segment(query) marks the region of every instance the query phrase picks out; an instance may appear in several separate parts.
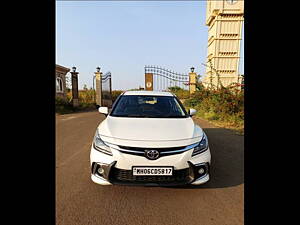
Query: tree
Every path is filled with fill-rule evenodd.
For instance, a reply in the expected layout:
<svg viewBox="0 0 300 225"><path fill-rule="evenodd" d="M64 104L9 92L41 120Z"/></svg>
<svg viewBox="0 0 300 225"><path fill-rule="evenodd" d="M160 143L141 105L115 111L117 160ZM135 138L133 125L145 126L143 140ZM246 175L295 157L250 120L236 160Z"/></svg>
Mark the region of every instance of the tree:
<svg viewBox="0 0 300 225"><path fill-rule="evenodd" d="M66 75L65 77L66 87L67 91L70 92L72 88L71 79L71 77Z"/></svg>

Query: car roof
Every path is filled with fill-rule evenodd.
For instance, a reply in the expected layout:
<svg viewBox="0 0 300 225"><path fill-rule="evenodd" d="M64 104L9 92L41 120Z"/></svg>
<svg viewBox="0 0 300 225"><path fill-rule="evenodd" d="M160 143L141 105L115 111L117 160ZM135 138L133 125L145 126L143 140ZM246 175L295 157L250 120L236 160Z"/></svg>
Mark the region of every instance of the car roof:
<svg viewBox="0 0 300 225"><path fill-rule="evenodd" d="M171 92L161 91L125 91L123 95L144 95L159 96L174 96Z"/></svg>

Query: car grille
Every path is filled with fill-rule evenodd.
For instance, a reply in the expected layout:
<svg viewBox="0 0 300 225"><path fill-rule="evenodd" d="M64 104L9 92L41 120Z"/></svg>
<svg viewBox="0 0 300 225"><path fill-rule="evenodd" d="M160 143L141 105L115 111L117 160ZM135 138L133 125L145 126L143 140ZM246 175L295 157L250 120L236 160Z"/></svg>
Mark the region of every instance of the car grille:
<svg viewBox="0 0 300 225"><path fill-rule="evenodd" d="M164 148L160 148L156 149L160 151L160 152L173 151L182 149L186 147L187 146L179 146L181 147L176 147ZM145 148L135 147L119 146L120 148L128 150L131 150L144 152Z"/></svg>
<svg viewBox="0 0 300 225"><path fill-rule="evenodd" d="M185 184L189 183L192 179L189 175L189 168L186 169L176 170L173 171L174 174L171 176L133 176L132 171L130 170L124 170L113 167L114 168L111 168L109 179L111 183L118 184L152 184L150 183L161 185L173 185L171 184L178 185Z"/></svg>
<svg viewBox="0 0 300 225"><path fill-rule="evenodd" d="M122 146L118 146L119 148L118 150L123 153L134 155L144 156L146 150L150 150L154 149L158 151L159 151L160 158L161 157L171 155L179 154L189 150L193 147L187 146L174 147L164 148L151 148L147 147L147 148L134 147Z"/></svg>

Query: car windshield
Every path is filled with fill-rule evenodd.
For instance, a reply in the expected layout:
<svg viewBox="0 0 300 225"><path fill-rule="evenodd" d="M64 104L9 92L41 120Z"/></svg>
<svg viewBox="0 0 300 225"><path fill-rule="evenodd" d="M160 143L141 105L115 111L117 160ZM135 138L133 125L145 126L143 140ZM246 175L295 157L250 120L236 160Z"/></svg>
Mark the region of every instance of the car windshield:
<svg viewBox="0 0 300 225"><path fill-rule="evenodd" d="M122 95L116 103L111 112L110 116L123 117L131 117L154 118L184 118L188 117L187 113L182 105L175 97L171 96L154 96L132 95Z"/></svg>

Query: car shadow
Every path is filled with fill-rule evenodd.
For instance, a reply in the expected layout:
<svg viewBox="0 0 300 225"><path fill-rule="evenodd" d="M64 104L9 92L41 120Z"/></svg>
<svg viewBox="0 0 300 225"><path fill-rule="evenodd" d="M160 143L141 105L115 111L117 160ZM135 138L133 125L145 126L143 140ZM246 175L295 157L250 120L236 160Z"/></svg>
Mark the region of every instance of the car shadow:
<svg viewBox="0 0 300 225"><path fill-rule="evenodd" d="M203 128L204 132L207 134L211 153L212 159L211 157L210 179L208 182L201 185L188 185L184 186L166 187L169 188L194 189L205 188L222 188L236 186L244 183L244 136L240 135L234 133L234 131L222 128Z"/></svg>

